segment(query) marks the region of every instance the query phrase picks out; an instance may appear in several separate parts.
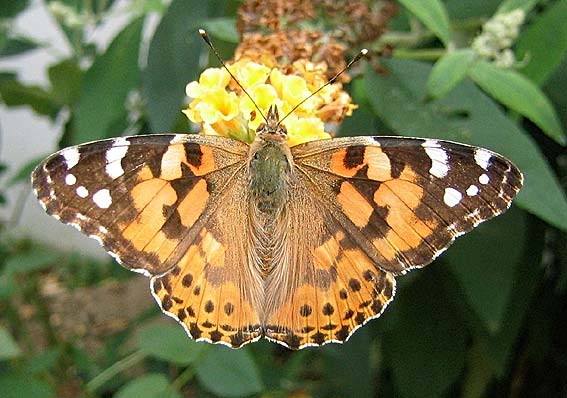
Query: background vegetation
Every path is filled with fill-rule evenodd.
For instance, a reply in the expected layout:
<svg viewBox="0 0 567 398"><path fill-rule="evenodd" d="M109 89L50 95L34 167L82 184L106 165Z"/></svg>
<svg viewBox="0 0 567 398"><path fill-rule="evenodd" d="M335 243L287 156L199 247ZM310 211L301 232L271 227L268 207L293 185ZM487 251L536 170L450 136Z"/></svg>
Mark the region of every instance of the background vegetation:
<svg viewBox="0 0 567 398"><path fill-rule="evenodd" d="M161 315L149 297L145 281L112 263L86 259L79 253L67 253L13 235L8 221L2 221L0 245L0 397L167 397L328 396L333 397L412 396L567 396L567 225L565 128L567 121L567 0L445 0L402 0L389 32L369 47L392 46L391 57L380 59L385 74L368 67L348 87L360 109L341 126L340 135L393 134L449 139L487 147L510 157L526 175L525 186L511 210L458 240L452 248L431 266L399 279L398 297L382 317L359 330L347 344L292 352L262 341L237 351L189 341L181 328ZM190 131L181 111L186 83L195 79L207 63L208 50L195 31L205 25L227 60L239 39L234 26L238 1L139 0L122 10L132 19L103 52L87 41L86 28L97 28L113 9L114 0L63 0L47 2L73 53L49 66L47 87L28 86L9 70L0 71L0 99L8 107L27 106L50 121L65 120L59 146L141 132ZM506 70L479 59L470 45L484 23L496 14L519 8L527 13L513 49L517 62ZM0 57L12 57L49 45L16 35L11 22L30 5L24 0L0 2ZM28 182L29 172L39 159L19 171L3 163L3 191ZM162 14L160 25L149 38L143 38L142 29L149 14ZM312 26L324 26L323 15ZM42 140L41 132L27 132Z"/></svg>

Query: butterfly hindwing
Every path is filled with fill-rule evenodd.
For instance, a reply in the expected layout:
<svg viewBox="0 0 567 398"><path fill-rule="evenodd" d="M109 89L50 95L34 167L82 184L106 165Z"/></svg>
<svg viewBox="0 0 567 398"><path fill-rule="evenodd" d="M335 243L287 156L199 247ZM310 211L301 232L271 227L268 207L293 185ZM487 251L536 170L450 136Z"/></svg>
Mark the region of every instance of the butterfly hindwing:
<svg viewBox="0 0 567 398"><path fill-rule="evenodd" d="M152 290L166 313L181 322L191 337L198 341L202 340L215 343L221 343L236 348L261 338L262 334L260 318L263 294L262 277L249 259L248 234L244 228L247 224L246 206L242 206L246 199L244 170L240 170L224 188L221 202L205 226L193 240L186 253L171 272L161 277L154 277L151 282Z"/></svg>
<svg viewBox="0 0 567 398"><path fill-rule="evenodd" d="M364 323L380 315L394 296L395 290L394 275L379 268L359 246L352 236L337 221L333 210L320 201L312 190L311 182L306 176L298 174L290 194L291 199L288 207L289 229L283 249L286 261L285 267L275 266L265 283L266 297L265 301L266 337L290 348L297 349L307 346L316 346L332 342L344 342Z"/></svg>

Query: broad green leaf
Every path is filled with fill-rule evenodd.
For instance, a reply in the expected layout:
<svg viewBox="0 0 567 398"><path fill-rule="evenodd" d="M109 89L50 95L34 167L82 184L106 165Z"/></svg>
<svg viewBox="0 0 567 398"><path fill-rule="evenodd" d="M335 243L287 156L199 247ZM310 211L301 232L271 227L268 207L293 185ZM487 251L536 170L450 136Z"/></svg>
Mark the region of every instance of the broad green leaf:
<svg viewBox="0 0 567 398"><path fill-rule="evenodd" d="M104 54L97 57L92 65L85 74L77 110L74 115L75 129L73 143L80 143L120 135L121 131L110 131L110 126L118 120L127 116L125 105L129 92L137 87L139 82L139 76L138 59L143 21L142 17L133 21L114 39Z"/></svg>
<svg viewBox="0 0 567 398"><path fill-rule="evenodd" d="M9 37L3 44L0 49L0 56L4 57L9 56L19 55L32 50L36 49L40 47L38 43L31 39L24 37Z"/></svg>
<svg viewBox="0 0 567 398"><path fill-rule="evenodd" d="M4 360L13 358L17 357L21 355L21 351L13 337L11 335L4 327L0 326L0 360Z"/></svg>
<svg viewBox="0 0 567 398"><path fill-rule="evenodd" d="M563 126L567 126L567 92L564 87L567 87L567 56L556 70L544 84L543 89L552 102L559 115Z"/></svg>
<svg viewBox="0 0 567 398"><path fill-rule="evenodd" d="M0 397L5 398L51 398L57 397L51 386L44 381L31 377L28 375L9 372L0 373Z"/></svg>
<svg viewBox="0 0 567 398"><path fill-rule="evenodd" d="M435 63L427 82L427 87L428 95L433 98L439 98L444 96L456 86L460 82L465 78L469 67L473 62L475 58L474 54L469 48L446 53Z"/></svg>
<svg viewBox="0 0 567 398"><path fill-rule="evenodd" d="M170 389L169 385L169 381L164 375L156 373L150 373L137 378L129 382L118 391L115 396L117 398L170 398L181 397L180 394Z"/></svg>
<svg viewBox="0 0 567 398"><path fill-rule="evenodd" d="M504 105L526 117L537 125L550 137L562 145L566 144L567 140L558 117L550 101L545 95L534 83L515 71L499 68L490 63L482 61L478 61L472 65L468 72L469 76L486 92Z"/></svg>
<svg viewBox="0 0 567 398"><path fill-rule="evenodd" d="M83 76L83 72L73 59L67 59L49 67L48 73L52 88L51 91L55 99L62 104L74 106L79 97L80 93Z"/></svg>
<svg viewBox="0 0 567 398"><path fill-rule="evenodd" d="M61 107L47 91L38 86L28 86L23 84L16 80L5 80L0 83L0 95L3 102L8 106L30 106L36 113L55 119Z"/></svg>
<svg viewBox="0 0 567 398"><path fill-rule="evenodd" d="M4 272L9 273L22 273L31 272L44 269L58 263L59 255L49 250L39 247L34 247L29 250L24 252L11 255L5 262Z"/></svg>
<svg viewBox="0 0 567 398"><path fill-rule="evenodd" d="M449 388L459 377L465 364L466 339L465 326L455 305L456 299L443 286L442 280L449 276L441 267L433 267L419 272L414 282L403 290L394 303L395 310L398 314L397 328L387 333L384 339L384 354L388 359L392 368L393 380L398 392L395 396L424 398L445 396Z"/></svg>
<svg viewBox="0 0 567 398"><path fill-rule="evenodd" d="M448 15L443 3L439 0L423 0L419 1L409 0L400 0L399 2L421 21L424 25L437 35L442 42L447 46L451 39L450 27Z"/></svg>
<svg viewBox="0 0 567 398"><path fill-rule="evenodd" d="M503 319L510 300L516 270L524 252L526 221L525 213L513 208L507 213L495 219L480 225L478 229L458 239L451 249L444 255L444 259L448 261L449 267L455 276L470 306L476 313L486 329L492 334L504 326Z"/></svg>
<svg viewBox="0 0 567 398"><path fill-rule="evenodd" d="M240 35L236 29L236 19L233 17L221 17L219 18L212 18L204 21L203 25L209 35L211 36L227 42L237 44L240 40Z"/></svg>
<svg viewBox="0 0 567 398"><path fill-rule="evenodd" d="M204 351L207 347L201 343L197 343L191 340L184 331L181 326L173 325L161 326L150 327L143 329L139 332L139 348L147 354L159 359L181 365L188 365L195 361Z"/></svg>
<svg viewBox="0 0 567 398"><path fill-rule="evenodd" d="M538 15L520 36L515 46L518 59L523 60L528 64L518 70L523 74L538 85L544 84L565 58L567 51L567 0L561 0L546 9L544 13Z"/></svg>
<svg viewBox="0 0 567 398"><path fill-rule="evenodd" d="M497 12L499 14L507 13L517 9L522 9L526 14L530 12L537 4L541 0L504 0L500 5Z"/></svg>
<svg viewBox="0 0 567 398"><path fill-rule="evenodd" d="M356 331L354 335L349 339L348 343L343 345L335 344L330 344L325 346L320 349L324 362L324 389L321 395L326 396L367 398L374 398L374 382L372 366L373 362L369 351L372 346L370 331L370 325Z"/></svg>
<svg viewBox="0 0 567 398"><path fill-rule="evenodd" d="M479 336L479 345L489 359L497 376L502 378L509 370L509 362L513 359L514 349L517 345L517 341L521 334L526 315L532 305L537 305L539 301L535 300L538 287L541 287L542 270L540 266L542 253L545 244L544 239L545 231L544 226L531 222L526 241L526 247L519 265L516 270L512 283L513 287L512 294L505 312L502 323L505 327L500 328L496 333Z"/></svg>
<svg viewBox="0 0 567 398"><path fill-rule="evenodd" d="M496 11L498 6L498 2L493 0L477 0L473 1L453 0L444 0L444 3L450 17L450 21L474 20L479 17L482 20L486 20L487 16L493 15Z"/></svg>
<svg viewBox="0 0 567 398"><path fill-rule="evenodd" d="M232 350L226 347L218 346L214 346L207 354L204 359L196 364L196 374L201 386L210 392L220 397L244 397L261 392L264 387L259 372L253 359L250 355L247 350Z"/></svg>
<svg viewBox="0 0 567 398"><path fill-rule="evenodd" d="M182 105L185 99L185 88L188 83L198 77L200 55L206 46L196 31L210 14L211 2L203 2L199 0L174 0L158 26L150 44L148 59L148 64L143 74L144 92L147 99L150 127L157 132L165 132L170 130L182 109Z"/></svg>
<svg viewBox="0 0 567 398"><path fill-rule="evenodd" d="M424 103L426 80L431 68L428 64L413 61L392 59L382 61L389 71L388 76L378 75L369 70L365 78L365 86L368 99L374 110L389 127L398 133L409 136L444 139L462 142L491 149L508 157L519 167L525 176L524 186L514 203L536 215L552 225L567 230L567 199L556 177L535 142L502 112L496 104L470 82L464 81L445 97L433 103Z"/></svg>

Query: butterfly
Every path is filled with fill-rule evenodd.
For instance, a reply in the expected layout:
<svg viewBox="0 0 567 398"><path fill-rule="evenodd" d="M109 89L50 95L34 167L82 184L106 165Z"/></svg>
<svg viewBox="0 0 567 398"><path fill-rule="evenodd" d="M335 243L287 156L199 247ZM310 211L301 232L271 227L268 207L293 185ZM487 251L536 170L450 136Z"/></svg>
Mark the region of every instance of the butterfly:
<svg viewBox="0 0 567 398"><path fill-rule="evenodd" d="M346 341L360 326L381 315L394 296L397 276L430 263L459 236L488 219L504 212L522 186L523 175L509 160L489 150L442 140L394 137L344 137L307 142L289 148L285 131L275 106L270 108L265 122L259 126L252 145L219 136L172 134L131 136L93 142L63 149L41 162L32 174L33 189L40 203L49 214L100 242L124 267L150 277L151 291L164 313L176 319L193 339L237 348L264 337L292 349Z"/></svg>

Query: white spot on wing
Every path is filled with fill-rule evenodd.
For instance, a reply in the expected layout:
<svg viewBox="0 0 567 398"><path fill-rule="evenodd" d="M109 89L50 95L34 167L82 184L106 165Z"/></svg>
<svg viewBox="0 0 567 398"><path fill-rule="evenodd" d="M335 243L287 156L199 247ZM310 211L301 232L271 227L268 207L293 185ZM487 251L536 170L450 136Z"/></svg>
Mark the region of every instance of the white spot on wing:
<svg viewBox="0 0 567 398"><path fill-rule="evenodd" d="M432 161L432 165L429 171L431 174L439 178L443 178L447 175L449 170L448 163L448 157L446 151L441 147L437 141L433 140L428 140L422 144L422 145L426 153L431 160Z"/></svg>
<svg viewBox="0 0 567 398"><path fill-rule="evenodd" d="M461 192L460 192L455 189L450 187L445 189L445 193L443 199L446 205L450 207L453 207L460 203L462 196Z"/></svg>
<svg viewBox="0 0 567 398"><path fill-rule="evenodd" d="M68 185L73 185L75 184L77 180L75 176L72 174L67 174L65 178L65 183Z"/></svg>
<svg viewBox="0 0 567 398"><path fill-rule="evenodd" d="M75 166L78 162L79 161L80 155L77 148L76 147L72 147L64 150L60 154L64 157L67 168L68 169L70 169Z"/></svg>
<svg viewBox="0 0 567 398"><path fill-rule="evenodd" d="M485 185L489 183L490 181L490 180L488 176L489 175L484 174L480 175L478 179L481 184Z"/></svg>
<svg viewBox="0 0 567 398"><path fill-rule="evenodd" d="M186 135L184 134L177 134L171 139L170 144L183 143L187 141Z"/></svg>
<svg viewBox="0 0 567 398"><path fill-rule="evenodd" d="M118 178L124 174L124 171L119 160L113 162L106 165L105 167L105 171L107 175L114 179Z"/></svg>
<svg viewBox="0 0 567 398"><path fill-rule="evenodd" d="M79 197L84 198L88 197L89 193L87 189L83 186L80 186L76 188L76 192Z"/></svg>
<svg viewBox="0 0 567 398"><path fill-rule="evenodd" d="M479 190L477 186L473 184L474 185L470 185L466 191L467 195L470 196L474 196L478 194Z"/></svg>
<svg viewBox="0 0 567 398"><path fill-rule="evenodd" d="M122 137L116 139L112 147L108 149L105 155L106 162L107 164L105 168L106 173L112 178L117 178L124 174L124 171L121 164L121 160L123 159L127 152L130 142L126 138Z"/></svg>
<svg viewBox="0 0 567 398"><path fill-rule="evenodd" d="M488 151L484 149L480 148L476 148L475 151L474 157L477 164L478 165L485 170L487 170L489 165L490 160L492 156L492 154Z"/></svg>
<svg viewBox="0 0 567 398"><path fill-rule="evenodd" d="M108 189L104 189L97 191L93 196L93 200L96 205L100 208L104 208L105 209L109 207L112 203L112 199L110 195L110 193Z"/></svg>

